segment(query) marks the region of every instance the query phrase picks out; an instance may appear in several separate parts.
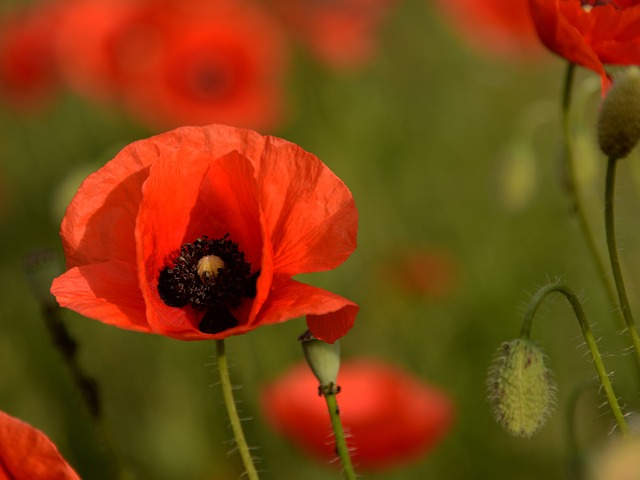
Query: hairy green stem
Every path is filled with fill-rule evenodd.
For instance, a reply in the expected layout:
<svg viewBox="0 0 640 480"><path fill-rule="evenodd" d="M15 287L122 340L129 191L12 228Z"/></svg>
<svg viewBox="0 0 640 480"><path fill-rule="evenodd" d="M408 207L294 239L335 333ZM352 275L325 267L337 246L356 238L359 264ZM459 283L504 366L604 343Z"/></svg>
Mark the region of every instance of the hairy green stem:
<svg viewBox="0 0 640 480"><path fill-rule="evenodd" d="M246 473L246 477L250 480L259 480L258 474L255 466L244 434L234 398L229 373L224 340L216 340L216 354L221 386L228 417L230 421L237 448L240 454Z"/></svg>
<svg viewBox="0 0 640 480"><path fill-rule="evenodd" d="M620 306L624 320L634 348L634 352L637 364L640 366L640 339L638 332L629 303L623 278L618 254L614 216L615 179L616 175L617 159L609 159L606 177L605 200L605 223L607 243L612 271L617 291Z"/></svg>
<svg viewBox="0 0 640 480"><path fill-rule="evenodd" d="M548 295L555 292L560 293L565 297L572 307L580 326L587 345L593 358L595 367L604 392L618 427L625 438L629 437L630 433L628 427L602 360L596 341L578 297L565 285L558 283L553 283L544 286L535 293L530 302L524 317L521 331L520 338L529 340L533 319L539 307Z"/></svg>
<svg viewBox="0 0 640 480"><path fill-rule="evenodd" d="M355 480L356 478L355 472L351 460L344 432L340 418L340 414L336 396L337 392L331 388L329 389L323 388L323 395L325 398L334 434L336 445L336 451L342 463L345 475L348 480Z"/></svg>
<svg viewBox="0 0 640 480"><path fill-rule="evenodd" d="M609 279L605 258L598 248L593 231L588 221L584 203L579 191L574 154L574 144L571 129L570 108L571 104L573 80L575 75L575 64L568 62L564 82L562 98L562 127L564 142L566 170L567 176L567 189L573 203L573 209L575 213L589 252L597 270L598 276L602 282L611 306L617 304L617 298L616 289Z"/></svg>

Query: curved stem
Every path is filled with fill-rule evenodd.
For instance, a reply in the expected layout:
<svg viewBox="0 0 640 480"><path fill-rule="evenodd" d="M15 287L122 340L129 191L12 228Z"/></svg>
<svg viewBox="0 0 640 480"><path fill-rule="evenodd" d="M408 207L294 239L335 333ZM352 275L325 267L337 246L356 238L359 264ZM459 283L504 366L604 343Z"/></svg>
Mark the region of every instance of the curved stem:
<svg viewBox="0 0 640 480"><path fill-rule="evenodd" d="M575 75L575 64L568 63L564 82L562 98L562 127L564 142L567 179L567 189L573 203L573 209L577 217L579 225L591 256L595 264L598 275L602 282L610 304L614 306L617 302L617 296L615 288L609 280L608 271L606 265L606 261L597 246L594 233L588 221L585 206L579 191L575 164L573 138L571 131L570 110L573 80Z"/></svg>
<svg viewBox="0 0 640 480"><path fill-rule="evenodd" d="M345 475L348 480L355 480L356 478L355 472L351 460L344 432L340 418L340 414L336 396L338 390L332 387L328 388L322 388L322 392L327 404L336 443L336 451L343 465Z"/></svg>
<svg viewBox="0 0 640 480"><path fill-rule="evenodd" d="M232 387L230 379L226 354L224 340L216 340L216 354L221 386L225 404L238 450L246 471L246 477L250 480L258 480L258 475L248 446L246 441L239 416L236 408L236 404L233 395Z"/></svg>
<svg viewBox="0 0 640 480"><path fill-rule="evenodd" d="M613 388L605 368L594 336L582 307L578 298L567 286L557 283L553 283L540 288L532 298L524 317L521 331L520 338L525 339L529 339L533 319L537 310L547 296L555 292L563 294L572 307L582 330L584 338L593 358L596 370L615 420L624 438L629 437L630 433L617 399L614 393Z"/></svg>
<svg viewBox="0 0 640 480"><path fill-rule="evenodd" d="M606 177L605 200L605 223L608 251L613 275L617 291L619 302L628 332L631 338L637 363L640 367L640 340L637 329L628 300L619 260L617 248L617 243L615 231L614 212L614 197L617 159L609 159Z"/></svg>

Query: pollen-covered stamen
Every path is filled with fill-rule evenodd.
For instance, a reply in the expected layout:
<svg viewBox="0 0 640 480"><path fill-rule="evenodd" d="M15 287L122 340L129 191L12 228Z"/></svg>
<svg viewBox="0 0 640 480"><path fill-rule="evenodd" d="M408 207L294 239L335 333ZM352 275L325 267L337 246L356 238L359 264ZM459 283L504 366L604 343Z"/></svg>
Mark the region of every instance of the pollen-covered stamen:
<svg viewBox="0 0 640 480"><path fill-rule="evenodd" d="M591 10L595 7L608 5L610 4L616 8L620 8L619 7L614 0L581 0L582 8L587 12Z"/></svg>
<svg viewBox="0 0 640 480"><path fill-rule="evenodd" d="M219 257L215 255L208 255L203 257L198 261L197 266L197 273L201 280L204 284L208 284L214 282L219 270L225 267L224 261Z"/></svg>
<svg viewBox="0 0 640 480"><path fill-rule="evenodd" d="M182 246L175 260L160 272L158 280L158 291L161 298L168 306L180 308L189 305L198 310L206 310L207 325L203 331L210 333L214 331L221 331L232 326L229 310L239 306L243 298L254 296L251 285L255 291L256 274L251 275L251 266L244 258L244 253L238 250L238 244L228 239L228 234L221 238L213 241L204 236ZM215 325L215 317L224 317L221 321L221 325Z"/></svg>

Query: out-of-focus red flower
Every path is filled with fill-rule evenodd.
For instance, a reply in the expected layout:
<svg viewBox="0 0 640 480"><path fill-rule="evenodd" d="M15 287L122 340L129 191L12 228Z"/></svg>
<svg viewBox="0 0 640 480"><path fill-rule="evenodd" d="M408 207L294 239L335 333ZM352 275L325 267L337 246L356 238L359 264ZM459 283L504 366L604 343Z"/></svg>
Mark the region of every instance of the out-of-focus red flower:
<svg viewBox="0 0 640 480"><path fill-rule="evenodd" d="M79 480L80 478L68 464L51 441L45 434L20 420L0 411L0 480Z"/></svg>
<svg viewBox="0 0 640 480"><path fill-rule="evenodd" d="M454 28L457 34L466 40L470 46L480 51L509 59L524 60L531 60L536 58L544 51L541 47L531 17L527 0L435 0L436 4Z"/></svg>
<svg viewBox="0 0 640 480"><path fill-rule="evenodd" d="M529 0L532 16L540 39L547 48L570 61L599 73L602 79L603 89L610 85L603 64L629 65L640 64L640 0Z"/></svg>
<svg viewBox="0 0 640 480"><path fill-rule="evenodd" d="M107 102L119 101L121 97L121 91L133 71L143 67L154 46L152 41L132 33L145 16L149 7L147 3L137 0L68 0L61 5L55 40L55 52L62 78L70 88L92 99Z"/></svg>
<svg viewBox="0 0 640 480"><path fill-rule="evenodd" d="M69 270L53 282L52 291L61 305L92 318L123 328L188 340L222 338L306 315L308 327L317 338L332 343L352 327L358 308L354 303L330 292L292 280L296 274L328 270L340 265L356 247L357 211L350 191L317 157L284 140L226 126L213 125L204 127L185 127L129 145L111 161L84 181L68 208L60 229Z"/></svg>
<svg viewBox="0 0 640 480"><path fill-rule="evenodd" d="M399 290L405 293L434 300L442 299L452 294L456 287L458 280L458 266L449 252L439 248L422 248L408 250L394 256L386 267L383 273L387 281Z"/></svg>
<svg viewBox="0 0 640 480"><path fill-rule="evenodd" d="M335 0L319 2L314 0L274 0L276 9L295 36L305 43L320 60L335 68L356 68L361 66L374 56L377 48L377 31L390 10L393 0Z"/></svg>
<svg viewBox="0 0 640 480"><path fill-rule="evenodd" d="M342 423L349 435L348 443L353 449L352 457L355 465L364 470L377 470L391 467L414 459L424 454L438 442L450 428L453 418L453 406L451 400L439 390L392 366L377 360L362 359L342 362L337 382L342 388L338 398ZM336 458L330 422L324 399L318 396L318 382L306 364L299 364L263 389L261 399L265 418L275 429L317 458L326 461Z"/></svg>
<svg viewBox="0 0 640 480"><path fill-rule="evenodd" d="M151 123L166 125L195 124L199 125L216 122L261 129L271 129L282 118L282 94L284 73L286 69L286 46L284 37L278 23L256 3L243 0L220 0L213 2L206 0L177 0L165 4L158 20L157 43L158 49L124 91L130 108Z"/></svg>
<svg viewBox="0 0 640 480"><path fill-rule="evenodd" d="M51 45L58 12L53 3L34 4L31 8L14 12L0 20L0 94L4 102L15 108L28 110L39 107L50 98L58 86L57 74Z"/></svg>
<svg viewBox="0 0 640 480"><path fill-rule="evenodd" d="M69 82L84 92L94 92L121 101L138 118L155 127L173 127L185 124L196 125L223 123L255 128L271 128L282 118L282 91L287 62L286 44L279 24L257 3L249 0L151 0L145 1L78 0L69 4L57 44L60 59Z"/></svg>

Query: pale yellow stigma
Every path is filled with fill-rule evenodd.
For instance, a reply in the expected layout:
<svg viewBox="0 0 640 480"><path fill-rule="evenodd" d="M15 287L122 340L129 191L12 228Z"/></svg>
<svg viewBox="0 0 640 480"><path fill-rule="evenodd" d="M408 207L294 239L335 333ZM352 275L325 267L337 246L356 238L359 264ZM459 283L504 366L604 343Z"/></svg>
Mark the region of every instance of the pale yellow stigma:
<svg viewBox="0 0 640 480"><path fill-rule="evenodd" d="M215 279L219 270L225 267L224 261L220 257L213 255L208 255L203 257L198 261L197 268L197 272L200 278L203 283L208 283Z"/></svg>

